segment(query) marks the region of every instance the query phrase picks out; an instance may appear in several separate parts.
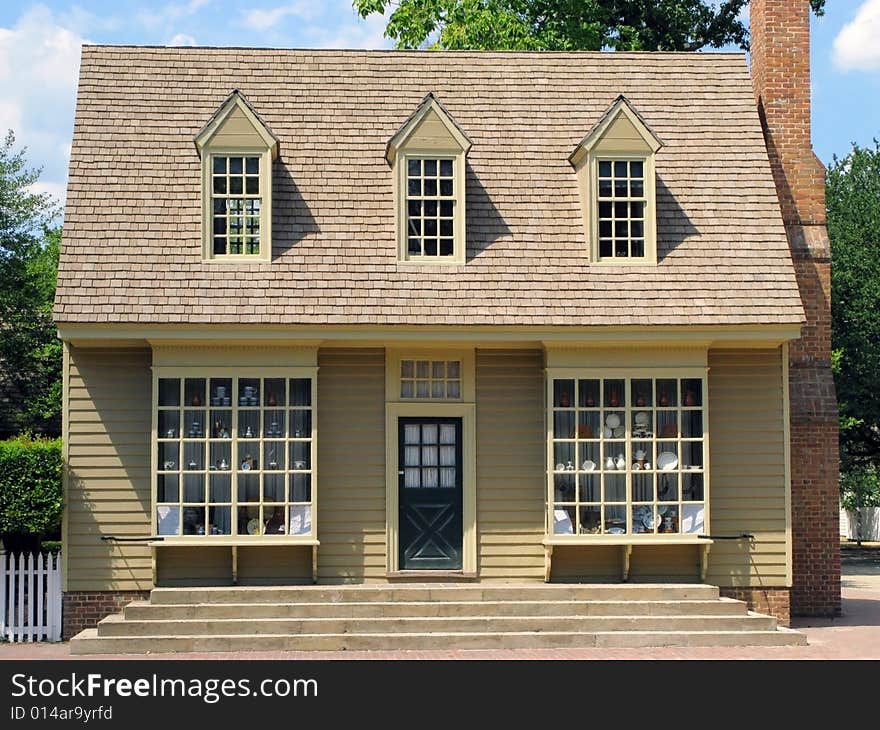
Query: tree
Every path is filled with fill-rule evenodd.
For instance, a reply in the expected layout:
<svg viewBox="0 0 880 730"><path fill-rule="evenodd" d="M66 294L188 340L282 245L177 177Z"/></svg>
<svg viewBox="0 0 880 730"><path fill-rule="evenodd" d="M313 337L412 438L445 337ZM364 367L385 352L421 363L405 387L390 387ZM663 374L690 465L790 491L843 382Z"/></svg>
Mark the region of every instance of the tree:
<svg viewBox="0 0 880 730"><path fill-rule="evenodd" d="M59 211L49 195L32 192L31 187L39 176L39 170L28 170L24 150L15 151L15 136L10 131L0 146L0 434L5 435L25 431L51 435L60 434L61 392L61 345L57 338L51 312L54 295L61 232L52 225Z"/></svg>
<svg viewBox="0 0 880 730"><path fill-rule="evenodd" d="M456 50L469 49L494 50L630 50L694 51L706 46L719 47L732 44L748 49L748 30L739 15L749 0L726 0L718 4L701 0L354 0L353 5L362 17L384 13L390 6L396 6L389 18L385 35L394 40L397 47L407 49L427 47ZM824 13L825 0L809 0L817 16Z"/></svg>
<svg viewBox="0 0 880 730"><path fill-rule="evenodd" d="M832 337L834 352L833 363L841 417L841 449L842 465L845 472L870 466L880 467L880 298L880 143L875 139L873 148L854 145L850 154L841 160L835 157L827 172L828 225L832 254Z"/></svg>

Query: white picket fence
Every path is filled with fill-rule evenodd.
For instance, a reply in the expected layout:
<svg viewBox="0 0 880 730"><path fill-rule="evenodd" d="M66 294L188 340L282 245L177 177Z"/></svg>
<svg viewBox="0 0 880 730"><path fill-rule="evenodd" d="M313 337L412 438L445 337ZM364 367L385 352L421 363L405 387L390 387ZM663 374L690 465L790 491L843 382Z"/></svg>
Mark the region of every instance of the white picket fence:
<svg viewBox="0 0 880 730"><path fill-rule="evenodd" d="M0 637L10 642L61 641L62 625L61 560L59 553L46 555L40 553L11 555L0 550Z"/></svg>

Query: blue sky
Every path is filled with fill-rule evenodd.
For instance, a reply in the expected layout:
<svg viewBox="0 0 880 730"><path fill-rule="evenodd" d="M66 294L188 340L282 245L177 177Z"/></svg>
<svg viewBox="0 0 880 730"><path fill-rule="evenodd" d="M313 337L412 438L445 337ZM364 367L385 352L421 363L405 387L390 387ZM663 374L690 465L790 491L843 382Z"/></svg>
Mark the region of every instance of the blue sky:
<svg viewBox="0 0 880 730"><path fill-rule="evenodd" d="M71 134L80 48L82 43L119 44L379 48L391 46L383 36L384 22L379 16L362 21L352 9L350 0L254 0L244 3L227 0L103 0L72 2L65 0L0 0L0 135L12 127L19 145L27 146L30 163L44 169L38 188L63 199ZM846 154L852 141L868 145L880 132L880 0L829 0L826 16L813 20L813 131L815 151L824 162Z"/></svg>

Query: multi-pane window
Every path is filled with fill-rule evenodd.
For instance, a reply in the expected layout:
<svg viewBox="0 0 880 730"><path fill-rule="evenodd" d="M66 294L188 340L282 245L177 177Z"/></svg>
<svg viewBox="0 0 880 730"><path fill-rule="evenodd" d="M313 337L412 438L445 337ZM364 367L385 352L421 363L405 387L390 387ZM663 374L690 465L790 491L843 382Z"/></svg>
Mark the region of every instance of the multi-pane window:
<svg viewBox="0 0 880 730"><path fill-rule="evenodd" d="M406 184L406 224L408 257L453 257L455 252L454 237L455 221L454 159L448 158L408 158Z"/></svg>
<svg viewBox="0 0 880 730"><path fill-rule="evenodd" d="M645 215L647 201L645 179L645 163L641 160L600 160L598 162L598 189L597 194L599 250L599 259L628 259L645 257Z"/></svg>
<svg viewBox="0 0 880 730"><path fill-rule="evenodd" d="M160 378L158 382L157 425L156 521L158 535L307 535L312 533L313 453L312 378L206 377Z"/></svg>
<svg viewBox="0 0 880 730"><path fill-rule="evenodd" d="M461 361L429 360L419 360L405 359L401 361L400 386L400 394L402 399L461 399Z"/></svg>
<svg viewBox="0 0 880 730"><path fill-rule="evenodd" d="M261 215L260 156L234 156L214 155L211 162L212 248L214 256L237 255L260 255L260 223Z"/></svg>
<svg viewBox="0 0 880 730"><path fill-rule="evenodd" d="M627 378L573 377L552 379L551 425L551 531L556 535L703 534L706 524L706 498L705 387L703 378Z"/></svg>
<svg viewBox="0 0 880 730"><path fill-rule="evenodd" d="M455 423L406 423L404 427L404 488L456 488L457 471L456 464L460 462L459 445L457 441Z"/></svg>

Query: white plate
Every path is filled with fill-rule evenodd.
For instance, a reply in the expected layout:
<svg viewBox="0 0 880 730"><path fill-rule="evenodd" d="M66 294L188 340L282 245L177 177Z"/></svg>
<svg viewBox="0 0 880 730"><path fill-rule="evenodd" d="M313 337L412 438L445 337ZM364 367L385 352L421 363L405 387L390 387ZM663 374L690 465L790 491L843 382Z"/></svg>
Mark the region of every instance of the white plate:
<svg viewBox="0 0 880 730"><path fill-rule="evenodd" d="M606 426L603 430L603 437L607 439L613 438L612 437L612 429Z"/></svg>
<svg viewBox="0 0 880 730"><path fill-rule="evenodd" d="M614 528L610 528L606 531L608 535L609 534L614 534L616 535L621 534L625 534L625 530L624 528L616 527L612 527Z"/></svg>
<svg viewBox="0 0 880 730"><path fill-rule="evenodd" d="M670 471L675 469L678 465L678 458L676 454L672 452L662 452L658 455L657 462L657 468L662 471Z"/></svg>
<svg viewBox="0 0 880 730"><path fill-rule="evenodd" d="M612 434L614 438L624 438L625 434L625 429L622 427L617 427L612 429Z"/></svg>
<svg viewBox="0 0 880 730"><path fill-rule="evenodd" d="M615 429L620 426L621 421L619 415L612 413L607 416L605 422L606 426L612 429Z"/></svg>
<svg viewBox="0 0 880 730"><path fill-rule="evenodd" d="M249 535L253 535L260 534L260 530L261 524L259 519L253 517L247 524L247 531Z"/></svg>
<svg viewBox="0 0 880 730"><path fill-rule="evenodd" d="M647 412L641 411L635 414L634 419L635 424L641 426L647 426L649 422L649 416Z"/></svg>
<svg viewBox="0 0 880 730"><path fill-rule="evenodd" d="M583 461L582 468L583 471L593 471L596 469L596 465L592 460Z"/></svg>

